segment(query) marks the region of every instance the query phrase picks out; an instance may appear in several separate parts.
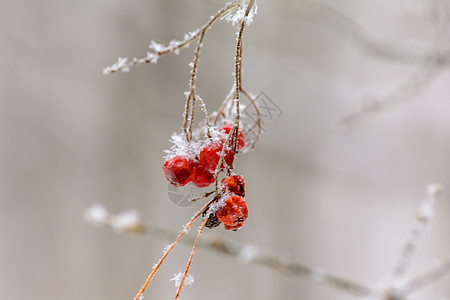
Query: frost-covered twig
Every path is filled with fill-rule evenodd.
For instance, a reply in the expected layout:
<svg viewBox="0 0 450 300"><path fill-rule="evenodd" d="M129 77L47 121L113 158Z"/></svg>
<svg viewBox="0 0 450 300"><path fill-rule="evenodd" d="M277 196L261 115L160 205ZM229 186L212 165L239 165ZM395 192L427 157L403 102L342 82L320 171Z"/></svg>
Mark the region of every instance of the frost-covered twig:
<svg viewBox="0 0 450 300"><path fill-rule="evenodd" d="M176 295L175 300L178 300L180 296L183 287L189 271L193 258L196 249L201 235L204 228L208 220L208 218L204 218L204 219L200 227L192 249L189 258L185 269L180 282Z"/></svg>
<svg viewBox="0 0 450 300"><path fill-rule="evenodd" d="M195 103L197 100L202 104L202 100L196 93L196 88L195 84L199 58L201 49L203 45L203 42L206 31L219 19L228 12L237 7L237 6L240 1L235 1L218 11L215 15L211 17L210 21L203 25L199 33L199 39L194 54L194 59L191 65L192 69L191 72L191 76L189 82L189 90L186 94L186 101L184 117L183 128L185 132L187 138L189 141L192 137L192 129L194 118L193 119ZM208 115L204 103L201 106L204 112L207 123L207 133L210 138Z"/></svg>
<svg viewBox="0 0 450 300"><path fill-rule="evenodd" d="M232 130L229 134L234 136L232 143L237 139L240 117L240 104L239 93L243 92L242 85L242 37L245 26L251 23L254 16L257 10L255 0L234 0L218 11L215 15L211 16L210 20L200 28L185 35L184 39L180 41L172 40L167 47L152 41L149 47L154 52L148 52L146 57L140 59L136 58L129 62L127 58L120 57L116 63L103 69L103 73L106 74L122 71L127 72L134 66L151 62L156 63L160 56L170 53L178 54L180 50L190 45L194 40L198 39L193 61L189 64L192 68L190 73L189 84L189 90L185 92L186 98L185 110L183 116L183 128L187 142L192 141L195 105L198 103L205 116L206 134L208 138L212 137L210 130L211 125L207 111L206 105L196 91L196 82L200 53L203 46L205 34L218 20L225 19L233 24L238 23L238 27L234 68L235 68L234 75L235 79L234 86L234 98L235 110L234 125ZM252 149L261 133L261 122L257 120L250 128L258 128L257 137L251 144ZM254 107L259 118L259 111L253 99L246 94Z"/></svg>
<svg viewBox="0 0 450 300"><path fill-rule="evenodd" d="M189 46L191 42L200 36L203 36L210 27L214 23L224 15L237 7L241 1L233 1L219 11L204 25L201 28L189 33L186 33L182 41L172 40L167 47L152 41L149 47L154 52L147 52L146 57L140 59L136 58L129 62L127 58L120 57L116 63L103 69L103 74L108 74L120 71L128 72L131 67L148 63L155 63L158 61L159 57L165 54L172 53L178 54L180 50Z"/></svg>
<svg viewBox="0 0 450 300"><path fill-rule="evenodd" d="M247 19L256 0L250 0L246 8L245 7L245 12L241 19L239 24L239 28L237 36L236 48L235 59L235 66L234 73L235 79L234 86L235 84L234 91L234 99L236 110L236 122L238 127L239 125L240 113L239 108L239 104L240 96L242 81L242 39L244 30L247 23Z"/></svg>
<svg viewBox="0 0 450 300"><path fill-rule="evenodd" d="M163 255L158 262L154 267L152 271L149 275L139 291L133 300L140 300L143 294L153 278L156 273L168 255L173 249L180 240L183 235L188 232L189 229L192 225L198 218L200 216L209 208L209 206L217 200L215 197L214 199L210 201L196 214L192 218L184 227L184 228L172 244L169 245L165 250Z"/></svg>

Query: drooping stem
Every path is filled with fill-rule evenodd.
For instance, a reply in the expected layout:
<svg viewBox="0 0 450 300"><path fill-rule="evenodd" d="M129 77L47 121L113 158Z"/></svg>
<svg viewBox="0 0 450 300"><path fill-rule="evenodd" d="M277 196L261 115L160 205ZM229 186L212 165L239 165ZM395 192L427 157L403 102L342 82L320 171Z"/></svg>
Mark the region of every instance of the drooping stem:
<svg viewBox="0 0 450 300"><path fill-rule="evenodd" d="M208 220L208 217L205 217L200 227L194 244L190 255L185 269L179 286L174 300L178 300L180 296L186 278L191 265L196 248L203 230Z"/></svg>
<svg viewBox="0 0 450 300"><path fill-rule="evenodd" d="M235 152L237 144L240 116L240 96L242 81L242 40L244 29L246 25L247 19L254 4L255 4L255 0L250 0L245 11L244 15L240 21L239 28L237 36L236 48L235 59L235 66L234 75L235 75L234 101L236 113L235 121L232 129L229 135L234 135L233 142L233 149Z"/></svg>
<svg viewBox="0 0 450 300"><path fill-rule="evenodd" d="M189 82L189 91L187 96L184 116L183 127L186 137L187 141L190 141L192 137L192 130L194 119L194 109L197 96L196 93L195 82L197 74L199 57L203 42L206 31L218 20L226 13L237 6L237 1L234 1L218 11L205 25L203 25L198 34L199 39L194 54L194 59L192 65L191 76ZM208 116L205 108L203 111L205 112L206 119ZM209 128L208 130L208 137L209 135Z"/></svg>
<svg viewBox="0 0 450 300"><path fill-rule="evenodd" d="M210 205L216 201L218 200L214 199L213 199L210 201L192 218L190 222L188 222L182 232L178 235L176 239L165 251L163 255L155 266L152 271L149 275L139 291L135 297L134 300L140 300L140 299L143 294L158 270L169 254L181 238L189 229L192 225L198 218L201 215L208 209Z"/></svg>
<svg viewBox="0 0 450 300"><path fill-rule="evenodd" d="M242 40L244 29L246 25L248 17L252 8L255 3L255 0L250 0L247 6L245 13L240 22L237 37L236 49L235 60L235 80L234 99L236 107L236 121L238 122L240 117L239 106L239 102L242 80L241 74L242 64Z"/></svg>

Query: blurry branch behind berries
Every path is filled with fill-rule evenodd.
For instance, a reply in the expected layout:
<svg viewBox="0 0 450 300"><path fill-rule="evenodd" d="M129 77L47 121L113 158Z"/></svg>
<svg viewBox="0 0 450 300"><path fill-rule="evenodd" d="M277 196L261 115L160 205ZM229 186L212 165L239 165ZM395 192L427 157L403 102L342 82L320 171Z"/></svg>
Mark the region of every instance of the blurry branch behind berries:
<svg viewBox="0 0 450 300"><path fill-rule="evenodd" d="M205 235L199 242L198 247L213 251L236 258L241 263L245 263L261 265L275 270L289 276L304 278L313 282L331 286L341 291L363 297L373 294L371 289L359 283L331 273L321 268L314 268L297 262L291 257L285 253L275 254L252 244L242 244L235 241L223 238L217 235ZM123 222L124 226L120 228L113 222L109 221L119 219L127 215L137 215L136 211L125 212L118 215L109 214L106 209L99 205L94 205L85 212L84 217L87 222L95 226L106 226L110 227L119 233L124 233L135 234L168 240L173 240L180 236L178 232L162 228L149 224L144 224L139 218L135 218L133 222ZM194 237L187 235L179 242L186 245L192 245L196 240Z"/></svg>
<svg viewBox="0 0 450 300"><path fill-rule="evenodd" d="M426 231L430 227L434 212L435 202L442 191L442 186L435 184L427 187L427 195L417 209L414 224L400 252L397 262L389 276L387 283L379 289L375 289L351 279L330 272L322 268L313 267L297 262L291 257L285 253L274 254L253 244L243 244L214 235L203 236L197 246L236 258L241 263L257 264L277 271L289 276L302 278L322 285L331 287L344 293L350 294L359 298L387 299L394 300L406 299L437 283L450 274L450 257L414 277L407 276L407 272L410 268L413 261L415 250ZM125 216L138 215L134 212L127 212L117 215L110 214L100 206L96 205L87 210L84 217L89 223L100 226L104 225L113 228L116 232L135 234L163 239L172 240L179 236L178 232L143 223L138 217L134 218L134 222L130 222L130 218ZM191 245L197 240L191 236L187 236L179 243ZM122 222L110 222L124 217L129 220ZM122 228L117 228L117 223L123 224Z"/></svg>

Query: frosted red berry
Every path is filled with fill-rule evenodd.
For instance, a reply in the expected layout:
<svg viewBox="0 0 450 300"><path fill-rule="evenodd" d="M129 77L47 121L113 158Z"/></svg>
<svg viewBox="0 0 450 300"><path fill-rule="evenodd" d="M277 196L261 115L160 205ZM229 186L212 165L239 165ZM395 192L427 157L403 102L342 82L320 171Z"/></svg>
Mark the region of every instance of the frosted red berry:
<svg viewBox="0 0 450 300"><path fill-rule="evenodd" d="M238 131L238 135L236 147L236 151L238 151L242 150L245 146L246 144L244 135L241 129L239 127ZM226 124L219 130L222 131L226 134L229 134L233 126L233 124Z"/></svg>
<svg viewBox="0 0 450 300"><path fill-rule="evenodd" d="M222 207L221 207L216 211L216 215L219 220L226 225L225 229L229 230L230 229L236 229L240 228L248 216L248 211L245 200L239 196L232 196L227 198L224 202Z"/></svg>
<svg viewBox="0 0 450 300"><path fill-rule="evenodd" d="M225 193L232 193L239 196L244 197L245 195L245 183L243 177L240 175L232 175L226 177L222 179L221 183L222 189L223 189Z"/></svg>
<svg viewBox="0 0 450 300"><path fill-rule="evenodd" d="M209 170L198 161L194 160L192 164L194 170L194 174L192 178L192 181L195 186L199 188L203 188L208 186L215 182L214 174L213 172Z"/></svg>
<svg viewBox="0 0 450 300"><path fill-rule="evenodd" d="M214 172L218 164L222 150L223 146L223 142L213 142L206 145L201 149L199 156L199 161L208 171ZM234 155L235 155L234 151L230 149L226 149L224 153L224 159L226 163L231 168L234 160ZM224 168L224 164L222 164L221 168Z"/></svg>
<svg viewBox="0 0 450 300"><path fill-rule="evenodd" d="M165 162L163 166L163 170L167 180L173 185L177 187L183 186L192 180L194 174L192 166L192 159L182 156L175 156Z"/></svg>

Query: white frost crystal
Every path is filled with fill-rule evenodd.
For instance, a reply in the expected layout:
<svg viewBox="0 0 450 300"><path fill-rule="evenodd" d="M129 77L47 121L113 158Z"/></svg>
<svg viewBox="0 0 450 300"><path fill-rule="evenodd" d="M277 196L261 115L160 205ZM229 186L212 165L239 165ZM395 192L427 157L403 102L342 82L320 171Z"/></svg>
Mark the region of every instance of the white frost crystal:
<svg viewBox="0 0 450 300"><path fill-rule="evenodd" d="M174 277L170 279L170 281L174 281L175 285L177 288L180 286L182 278L184 273L182 272L181 272L174 274ZM191 274L187 274L187 275L184 282L184 286L189 286L193 284L195 280L194 281L194 276Z"/></svg>

